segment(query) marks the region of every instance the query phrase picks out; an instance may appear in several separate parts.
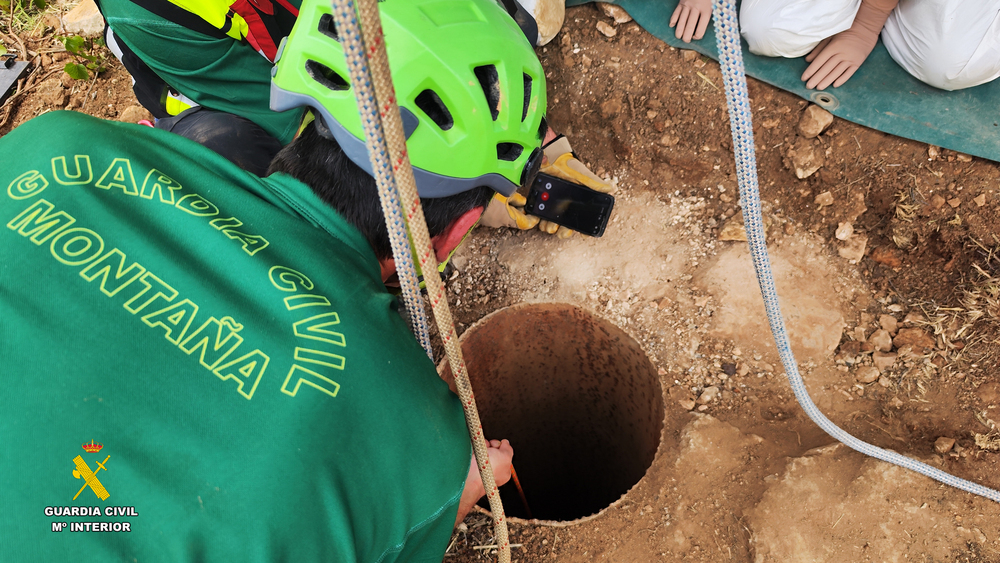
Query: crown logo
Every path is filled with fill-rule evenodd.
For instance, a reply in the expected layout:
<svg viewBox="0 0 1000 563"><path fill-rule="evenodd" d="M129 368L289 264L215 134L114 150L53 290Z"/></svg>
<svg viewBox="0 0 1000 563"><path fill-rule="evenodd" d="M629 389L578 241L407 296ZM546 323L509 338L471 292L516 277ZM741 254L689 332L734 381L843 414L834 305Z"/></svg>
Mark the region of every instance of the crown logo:
<svg viewBox="0 0 1000 563"><path fill-rule="evenodd" d="M89 453L97 453L103 448L103 444L96 443L92 440L90 444L83 444L82 446L85 451Z"/></svg>

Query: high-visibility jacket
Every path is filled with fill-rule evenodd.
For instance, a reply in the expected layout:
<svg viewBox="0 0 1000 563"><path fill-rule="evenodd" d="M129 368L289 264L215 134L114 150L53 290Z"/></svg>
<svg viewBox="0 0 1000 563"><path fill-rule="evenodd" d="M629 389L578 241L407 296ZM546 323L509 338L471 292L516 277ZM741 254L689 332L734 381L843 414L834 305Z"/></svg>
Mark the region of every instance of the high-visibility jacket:
<svg viewBox="0 0 1000 563"><path fill-rule="evenodd" d="M227 36L239 41L245 41L269 61L274 62L281 39L289 34L299 11L300 0L131 0L137 5L175 23L207 35L220 38Z"/></svg>

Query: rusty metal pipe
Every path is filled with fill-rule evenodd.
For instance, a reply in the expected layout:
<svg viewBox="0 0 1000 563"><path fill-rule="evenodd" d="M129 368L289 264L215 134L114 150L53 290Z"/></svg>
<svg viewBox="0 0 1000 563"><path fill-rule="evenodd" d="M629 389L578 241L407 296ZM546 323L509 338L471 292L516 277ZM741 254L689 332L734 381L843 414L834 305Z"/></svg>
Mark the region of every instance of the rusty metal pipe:
<svg viewBox="0 0 1000 563"><path fill-rule="evenodd" d="M660 442L664 411L660 382L655 369L636 341L616 326L572 305L547 303L518 305L492 313L465 332L460 338L486 436L509 439L514 448L522 488L536 519L565 522L595 514L621 497L641 479L653 461ZM500 491L509 516L528 518L514 489Z"/></svg>

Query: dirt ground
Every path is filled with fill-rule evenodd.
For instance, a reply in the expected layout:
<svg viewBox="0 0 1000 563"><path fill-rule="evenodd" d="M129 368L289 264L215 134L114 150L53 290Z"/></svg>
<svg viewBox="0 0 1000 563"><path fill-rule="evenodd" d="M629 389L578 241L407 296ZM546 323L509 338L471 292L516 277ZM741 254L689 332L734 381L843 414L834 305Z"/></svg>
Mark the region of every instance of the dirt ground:
<svg viewBox="0 0 1000 563"><path fill-rule="evenodd" d="M514 561L877 561L1000 562L1000 506L838 446L805 416L792 394L771 339L745 242L731 241L740 210L721 75L715 61L669 47L632 23L617 24L591 4L568 10L564 29L540 54L549 79L549 123L570 137L577 153L595 172L617 182L615 213L604 237L561 240L541 233L478 229L456 257L448 287L460 333L490 312L521 302L562 302L576 305L622 328L643 347L660 377L665 412L661 443L649 470L623 497L598 514L565 523L510 519ZM808 140L796 129L808 104L791 95L750 79L762 201L769 224L768 245L792 345L813 400L831 420L861 440L917 458L958 476L998 489L1000 383L997 379L1000 258L993 253L1000 244L1000 169L996 163L888 135L837 119L820 136ZM72 81L59 70L68 57L42 28L20 36L40 64L20 94L0 109L0 134L43 112L67 107L109 119L141 120L127 74L115 63L94 81ZM494 561L489 515L474 512L454 535L445 562ZM811 151L823 166L803 180L795 176L796 155ZM611 38L597 29L600 21L617 31Z"/></svg>

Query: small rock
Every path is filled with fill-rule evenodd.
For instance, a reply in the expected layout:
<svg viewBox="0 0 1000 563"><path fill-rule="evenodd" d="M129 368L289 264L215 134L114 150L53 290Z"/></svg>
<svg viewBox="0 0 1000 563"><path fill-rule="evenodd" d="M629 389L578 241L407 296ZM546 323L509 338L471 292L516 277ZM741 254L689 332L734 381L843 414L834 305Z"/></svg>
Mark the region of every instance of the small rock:
<svg viewBox="0 0 1000 563"><path fill-rule="evenodd" d="M66 92L61 83L61 79L57 76L47 80L40 85L37 91L38 98L45 104L49 106L62 107L66 101Z"/></svg>
<svg viewBox="0 0 1000 563"><path fill-rule="evenodd" d="M877 381L880 375L878 369L872 366L860 366L855 373L855 378L858 382L868 384Z"/></svg>
<svg viewBox="0 0 1000 563"><path fill-rule="evenodd" d="M682 59L689 62L694 60L697 58L698 54L695 50L681 50Z"/></svg>
<svg viewBox="0 0 1000 563"><path fill-rule="evenodd" d="M658 111L652 110L648 110L646 114L648 119L655 119L658 115Z"/></svg>
<svg viewBox="0 0 1000 563"><path fill-rule="evenodd" d="M610 38L615 36L617 34L617 30L609 24L603 21L599 21L596 25L597 30L605 36Z"/></svg>
<svg viewBox="0 0 1000 563"><path fill-rule="evenodd" d="M934 447L935 451L941 454L944 454L952 450L956 442L956 440L952 438L944 437L940 437L934 442Z"/></svg>
<svg viewBox="0 0 1000 563"><path fill-rule="evenodd" d="M821 207L832 205L834 203L834 199L832 194L830 191L826 191L817 195L814 200L814 202Z"/></svg>
<svg viewBox="0 0 1000 563"><path fill-rule="evenodd" d="M868 236L863 234L852 234L845 242L838 247L838 254L843 258L847 259L853 263L857 263L864 255L866 251Z"/></svg>
<svg viewBox="0 0 1000 563"><path fill-rule="evenodd" d="M738 373L742 376L746 376L750 371L750 367L748 364L744 363L740 363L738 370Z"/></svg>
<svg viewBox="0 0 1000 563"><path fill-rule="evenodd" d="M746 242L748 239L742 214L738 214L726 220L719 232L718 239L721 241ZM766 235L771 224L770 217L764 216L764 230Z"/></svg>
<svg viewBox="0 0 1000 563"><path fill-rule="evenodd" d="M676 145L679 141L679 136L672 135L666 134L659 141L661 145L669 147Z"/></svg>
<svg viewBox="0 0 1000 563"><path fill-rule="evenodd" d="M736 372L736 365L733 363L723 363L721 367L724 373L729 376L733 376Z"/></svg>
<svg viewBox="0 0 1000 563"><path fill-rule="evenodd" d="M883 373L895 364L897 357L897 353L875 351L872 357L874 365L879 372Z"/></svg>
<svg viewBox="0 0 1000 563"><path fill-rule="evenodd" d="M695 401L691 399L685 399L683 400L679 400L678 403L682 408L689 411L694 409L696 405Z"/></svg>
<svg viewBox="0 0 1000 563"><path fill-rule="evenodd" d="M845 210L845 221L853 224L857 219L868 210L865 204L865 197L863 191L855 191L850 194Z"/></svg>
<svg viewBox="0 0 1000 563"><path fill-rule="evenodd" d="M608 118L616 116L621 111L622 105L622 101L617 97L612 97L601 104L601 112L604 117Z"/></svg>
<svg viewBox="0 0 1000 563"><path fill-rule="evenodd" d="M812 175L824 165L824 157L823 152L808 139L803 138L799 138L794 145L789 148L786 154L785 166L793 170L797 178L804 179Z"/></svg>
<svg viewBox="0 0 1000 563"><path fill-rule="evenodd" d="M606 17L613 18L616 24L622 24L630 22L634 19L621 7L613 4L598 2L598 6Z"/></svg>
<svg viewBox="0 0 1000 563"><path fill-rule="evenodd" d="M883 264L891 268L898 268L902 266L902 261L894 248L886 246L873 248L869 258L878 263Z"/></svg>
<svg viewBox="0 0 1000 563"><path fill-rule="evenodd" d="M947 200L947 203L953 208L957 208L961 205L961 201L958 197Z"/></svg>
<svg viewBox="0 0 1000 563"><path fill-rule="evenodd" d="M839 240L844 241L848 239L853 233L854 229L852 224L848 222L839 222L837 230L836 228L835 237Z"/></svg>
<svg viewBox="0 0 1000 563"><path fill-rule="evenodd" d="M469 263L469 259L466 255L456 254L451 258L451 263L459 272L464 272ZM123 116L125 115L123 112Z"/></svg>
<svg viewBox="0 0 1000 563"><path fill-rule="evenodd" d="M855 340L849 340L840 345L840 352L846 355L857 356L860 352L860 345L861 343Z"/></svg>
<svg viewBox="0 0 1000 563"><path fill-rule="evenodd" d="M102 35L105 27L105 22L93 0L83 0L73 9L63 17L63 28L69 34L75 34L87 37L96 37Z"/></svg>
<svg viewBox="0 0 1000 563"><path fill-rule="evenodd" d="M956 156L957 160L961 162L970 162L972 161L972 157L968 155L962 153L958 153Z"/></svg>
<svg viewBox="0 0 1000 563"><path fill-rule="evenodd" d="M814 138L821 134L833 121L833 115L824 109L816 105L809 105L802 115L798 124L798 132L806 138Z"/></svg>
<svg viewBox="0 0 1000 563"><path fill-rule="evenodd" d="M978 207L982 207L986 205L986 194L985 193L981 194L972 200L975 202Z"/></svg>
<svg viewBox="0 0 1000 563"><path fill-rule="evenodd" d="M940 155L940 147L933 145L928 145L928 160L933 161L938 159Z"/></svg>
<svg viewBox="0 0 1000 563"><path fill-rule="evenodd" d="M872 334L867 341L871 344L874 350L886 352L891 350L893 343L891 335L884 329L879 329Z"/></svg>
<svg viewBox="0 0 1000 563"><path fill-rule="evenodd" d="M936 344L936 340L926 331L920 328L902 328L898 333L892 342L898 348L905 346L911 346L915 349L922 348L926 350L935 348Z"/></svg>
<svg viewBox="0 0 1000 563"><path fill-rule="evenodd" d="M766 362L761 362L759 365L760 369L765 372L769 373L774 371L774 367L770 364Z"/></svg>
<svg viewBox="0 0 1000 563"><path fill-rule="evenodd" d="M882 314L879 318L879 323L881 327L892 335L896 334L898 330L898 323L896 318L890 315Z"/></svg>
<svg viewBox="0 0 1000 563"><path fill-rule="evenodd" d="M945 198L938 194L936 194L931 197L930 202L931 206L935 209L941 208L946 202Z"/></svg>
<svg viewBox="0 0 1000 563"><path fill-rule="evenodd" d="M704 405L716 399L720 391L718 387L714 386L711 386L706 388L698 398L696 403Z"/></svg>
<svg viewBox="0 0 1000 563"><path fill-rule="evenodd" d="M901 408L904 404L902 400L901 400L897 397L893 397L889 404L893 407L897 409Z"/></svg>
<svg viewBox="0 0 1000 563"><path fill-rule="evenodd" d="M1000 406L1000 382L996 381L988 381L980 385L976 392L976 394L985 406Z"/></svg>
<svg viewBox="0 0 1000 563"><path fill-rule="evenodd" d="M883 375L879 377L878 381L879 385L883 387L884 388L888 388L892 386L892 381L887 377Z"/></svg>
<svg viewBox="0 0 1000 563"><path fill-rule="evenodd" d="M152 121L154 118L150 112L141 106L131 106L122 111L122 112L118 119L119 121L129 123L137 123L142 120L147 120ZM458 258L457 256L453 258L452 263L455 263L454 258Z"/></svg>

